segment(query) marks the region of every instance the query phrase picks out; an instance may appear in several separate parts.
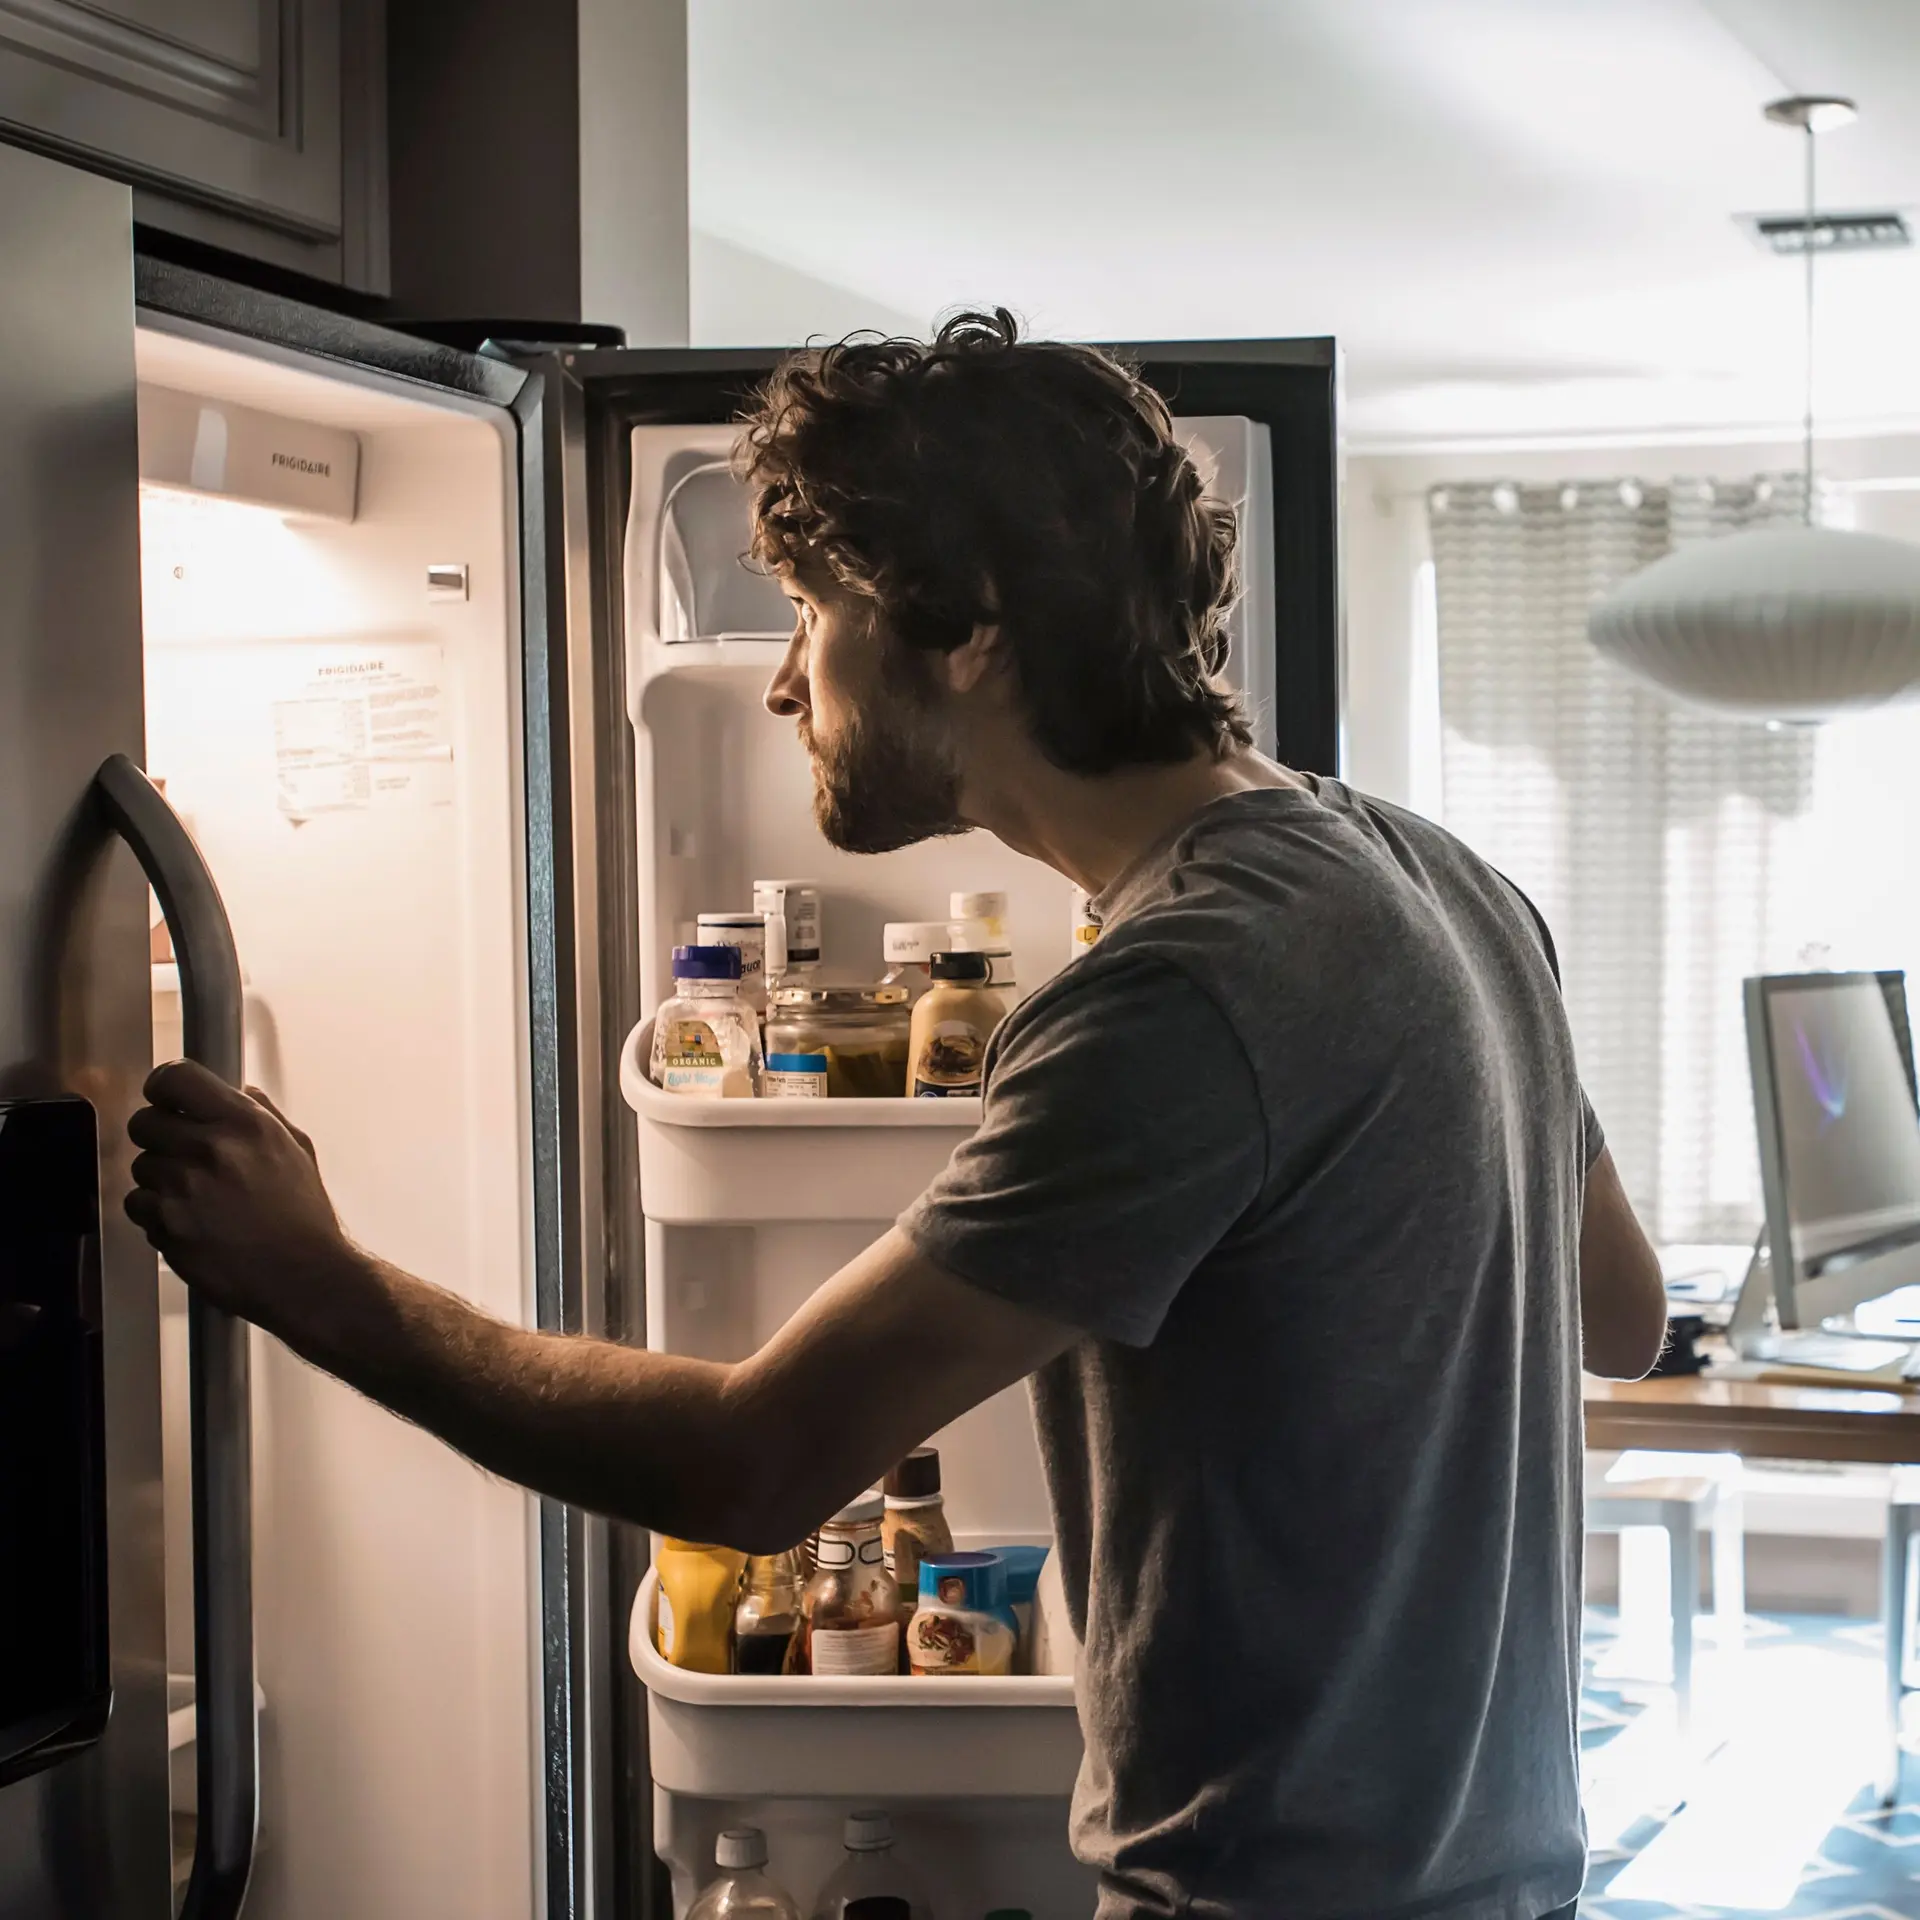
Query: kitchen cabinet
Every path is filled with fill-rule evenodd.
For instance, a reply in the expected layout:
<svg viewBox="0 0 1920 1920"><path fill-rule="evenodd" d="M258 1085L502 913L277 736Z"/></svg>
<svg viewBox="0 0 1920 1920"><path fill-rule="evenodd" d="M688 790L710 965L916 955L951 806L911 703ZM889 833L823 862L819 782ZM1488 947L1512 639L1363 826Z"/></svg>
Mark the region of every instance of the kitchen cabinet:
<svg viewBox="0 0 1920 1920"><path fill-rule="evenodd" d="M148 227L372 294L386 289L384 0L0 0L0 138L58 155L134 185L136 220Z"/></svg>

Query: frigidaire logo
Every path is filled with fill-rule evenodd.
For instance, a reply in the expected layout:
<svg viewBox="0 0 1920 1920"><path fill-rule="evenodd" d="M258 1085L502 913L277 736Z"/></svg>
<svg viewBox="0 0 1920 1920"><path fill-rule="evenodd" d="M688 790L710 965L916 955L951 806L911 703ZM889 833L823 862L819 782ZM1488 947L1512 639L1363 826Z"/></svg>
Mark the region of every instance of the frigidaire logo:
<svg viewBox="0 0 1920 1920"><path fill-rule="evenodd" d="M324 477L330 477L330 463L275 451L271 456L271 464L276 467L286 468L297 472Z"/></svg>

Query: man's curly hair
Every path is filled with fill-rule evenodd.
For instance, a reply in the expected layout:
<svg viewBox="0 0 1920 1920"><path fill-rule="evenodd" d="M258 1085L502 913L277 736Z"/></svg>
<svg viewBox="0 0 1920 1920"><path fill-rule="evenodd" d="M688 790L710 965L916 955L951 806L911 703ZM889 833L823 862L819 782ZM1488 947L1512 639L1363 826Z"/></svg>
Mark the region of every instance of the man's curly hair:
<svg viewBox="0 0 1920 1920"><path fill-rule="evenodd" d="M745 419L735 465L753 492L753 557L777 573L811 568L872 602L886 631L914 649L950 652L982 625L999 626L1039 745L1053 764L1078 775L1227 754L1252 740L1240 703L1216 679L1227 657L1226 619L1236 592L1234 512L1206 494L1159 394L1111 356L1086 346L1020 340L1013 315L1002 309L950 318L931 343L862 335L790 356L768 380Z"/></svg>

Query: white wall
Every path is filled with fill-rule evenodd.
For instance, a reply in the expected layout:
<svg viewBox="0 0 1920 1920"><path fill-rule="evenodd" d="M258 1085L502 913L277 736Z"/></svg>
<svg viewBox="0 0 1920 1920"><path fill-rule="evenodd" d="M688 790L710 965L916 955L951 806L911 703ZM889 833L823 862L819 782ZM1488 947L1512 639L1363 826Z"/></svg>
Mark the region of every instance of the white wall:
<svg viewBox="0 0 1920 1920"><path fill-rule="evenodd" d="M581 312L593 320L622 325L632 346L685 345L689 335L687 0L578 0L581 266Z"/></svg>

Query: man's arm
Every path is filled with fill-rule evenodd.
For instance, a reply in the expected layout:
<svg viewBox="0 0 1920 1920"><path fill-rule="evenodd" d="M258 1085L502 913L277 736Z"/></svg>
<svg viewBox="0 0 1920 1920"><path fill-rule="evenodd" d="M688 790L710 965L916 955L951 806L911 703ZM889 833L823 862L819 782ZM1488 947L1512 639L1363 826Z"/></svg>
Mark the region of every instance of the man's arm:
<svg viewBox="0 0 1920 1920"><path fill-rule="evenodd" d="M1579 1246L1579 1282L1584 1367L1591 1373L1609 1378L1638 1379L1650 1370L1665 1344L1668 1306L1658 1256L1642 1231L1608 1151L1603 1148L1588 1172Z"/></svg>
<svg viewBox="0 0 1920 1920"><path fill-rule="evenodd" d="M238 1093L195 1066L158 1069L131 1130L140 1153L126 1210L182 1278L216 1304L259 1324L309 1360L456 1447L484 1468L558 1499L665 1532L765 1552L790 1546L943 1424L1062 1353L1078 1334L947 1275L892 1230L831 1278L758 1354L730 1365L512 1327L354 1247L338 1226L306 1141L264 1102Z"/></svg>

